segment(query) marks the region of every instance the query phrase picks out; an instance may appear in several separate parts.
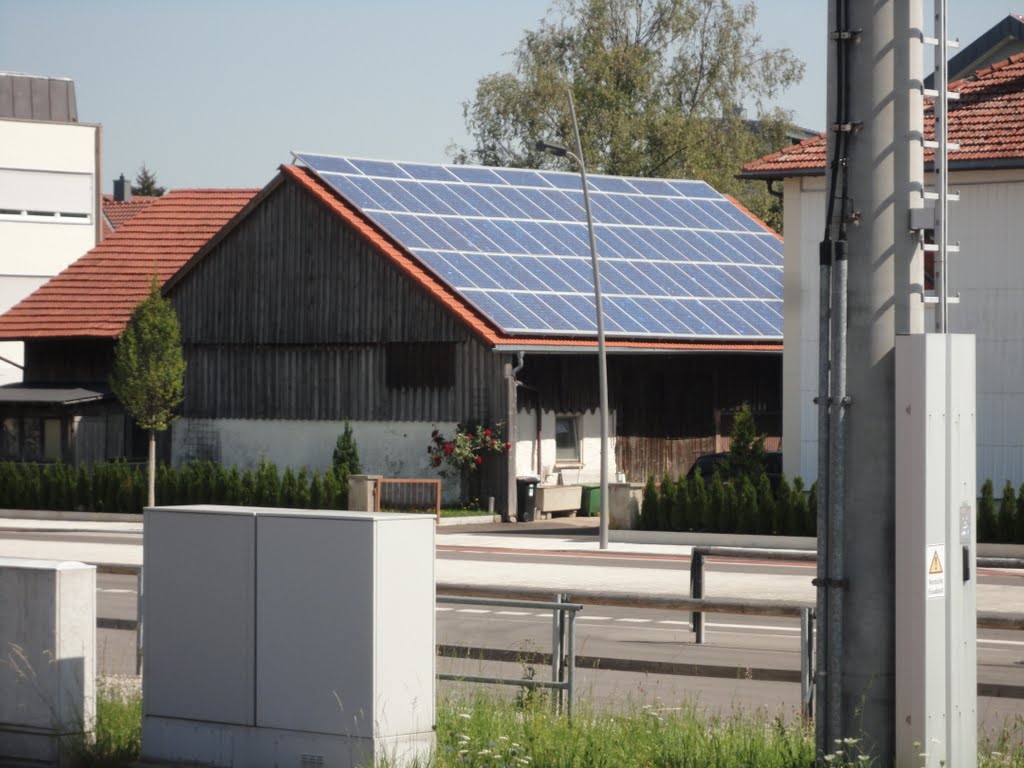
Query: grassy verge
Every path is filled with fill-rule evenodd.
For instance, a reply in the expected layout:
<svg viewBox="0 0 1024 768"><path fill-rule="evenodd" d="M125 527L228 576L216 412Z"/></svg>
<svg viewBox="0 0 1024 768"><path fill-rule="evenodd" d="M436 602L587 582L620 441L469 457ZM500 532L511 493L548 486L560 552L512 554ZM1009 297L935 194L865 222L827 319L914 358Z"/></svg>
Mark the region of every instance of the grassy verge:
<svg viewBox="0 0 1024 768"><path fill-rule="evenodd" d="M81 747L74 764L83 768L115 768L128 765L139 758L141 747L141 728L142 706L141 696L135 691L130 691L109 682L101 682L98 687L96 701L96 736L95 743Z"/></svg>
<svg viewBox="0 0 1024 768"><path fill-rule="evenodd" d="M596 712L580 706L573 721L553 715L543 696L509 701L485 692L473 697L440 697L437 709L437 746L434 760L426 768L687 768L811 768L814 764L814 727L800 720L760 711L719 716L708 715L689 703L678 707L639 707L623 712ZM104 686L97 697L97 735L95 744L83 750L77 764L86 768L115 768L129 765L139 757L141 728L141 697ZM989 737L979 750L978 768L1024 768L1024 719L1017 718ZM829 758L829 766L870 766L873 762L858 754L855 741Z"/></svg>

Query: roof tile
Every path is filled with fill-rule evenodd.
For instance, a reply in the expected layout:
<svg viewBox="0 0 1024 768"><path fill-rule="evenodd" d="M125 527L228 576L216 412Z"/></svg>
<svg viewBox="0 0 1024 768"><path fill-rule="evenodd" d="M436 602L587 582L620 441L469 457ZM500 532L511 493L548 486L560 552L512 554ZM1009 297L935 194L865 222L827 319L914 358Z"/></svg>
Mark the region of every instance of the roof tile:
<svg viewBox="0 0 1024 768"><path fill-rule="evenodd" d="M146 294L154 273L163 283L251 200L257 190L236 189L175 190L160 198L150 198L98 245L0 317L0 340L43 338L116 337L123 329L134 308Z"/></svg>
<svg viewBox="0 0 1024 768"><path fill-rule="evenodd" d="M977 72L973 76L950 84L950 90L959 92L960 99L949 103L949 141L959 143L960 148L949 152L949 163L980 161L1024 160L1024 123L1020 120L1024 110L1024 52ZM826 161L826 133L766 156L743 166L742 176L758 178L779 178L791 175L817 175L824 172ZM934 120L933 105L930 101L925 107L924 131L927 138L934 137ZM934 150L926 149L925 162L933 161Z"/></svg>

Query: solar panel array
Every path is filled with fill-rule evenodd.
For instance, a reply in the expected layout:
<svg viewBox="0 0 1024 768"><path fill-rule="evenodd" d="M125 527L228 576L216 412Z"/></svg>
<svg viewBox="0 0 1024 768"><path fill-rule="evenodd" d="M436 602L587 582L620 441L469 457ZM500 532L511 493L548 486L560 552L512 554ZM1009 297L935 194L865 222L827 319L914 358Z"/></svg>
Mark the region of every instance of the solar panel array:
<svg viewBox="0 0 1024 768"><path fill-rule="evenodd" d="M296 153L301 161L421 261L423 265L509 335L592 336L597 333L593 278L580 175L570 173L470 166L425 165ZM589 175L607 336L673 340L779 340L782 336L782 245L777 237L705 182Z"/></svg>

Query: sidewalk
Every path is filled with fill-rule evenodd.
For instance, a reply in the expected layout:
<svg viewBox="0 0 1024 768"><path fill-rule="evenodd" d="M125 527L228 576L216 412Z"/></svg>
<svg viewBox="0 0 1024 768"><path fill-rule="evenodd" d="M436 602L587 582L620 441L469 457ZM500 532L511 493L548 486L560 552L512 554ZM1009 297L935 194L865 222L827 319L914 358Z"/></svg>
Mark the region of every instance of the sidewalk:
<svg viewBox="0 0 1024 768"><path fill-rule="evenodd" d="M460 552L459 557L439 556L436 561L437 582L535 588L566 592L594 590L627 594L666 595L689 595L689 560L692 544L659 544L610 541L607 550L600 550L597 518L581 517L511 524L483 522L437 526L436 544L440 553ZM72 560L98 564L138 566L142 564L142 522L121 520L109 522L92 519L39 519L4 510L0 519L0 557ZM706 592L707 596L769 599L812 604L815 598L813 563L791 563L779 573L727 571L713 562L706 570ZM978 610L1024 614L1024 572L1006 571L1008 575L1021 576L1019 584L981 584L978 590ZM59 541L47 535L59 531L68 534ZM522 556L531 557L528 563L522 562Z"/></svg>

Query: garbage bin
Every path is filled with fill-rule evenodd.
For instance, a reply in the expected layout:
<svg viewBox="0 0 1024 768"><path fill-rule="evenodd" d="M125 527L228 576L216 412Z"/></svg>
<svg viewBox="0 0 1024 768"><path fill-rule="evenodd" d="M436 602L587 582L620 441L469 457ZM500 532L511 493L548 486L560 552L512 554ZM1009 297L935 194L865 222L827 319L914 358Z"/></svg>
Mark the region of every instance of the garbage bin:
<svg viewBox="0 0 1024 768"><path fill-rule="evenodd" d="M601 501L600 484L584 484L582 487L582 497L580 514L583 516L600 516Z"/></svg>
<svg viewBox="0 0 1024 768"><path fill-rule="evenodd" d="M520 522L531 522L535 519L536 503L536 489L541 479L536 476L521 476L516 479L517 487L517 520Z"/></svg>

